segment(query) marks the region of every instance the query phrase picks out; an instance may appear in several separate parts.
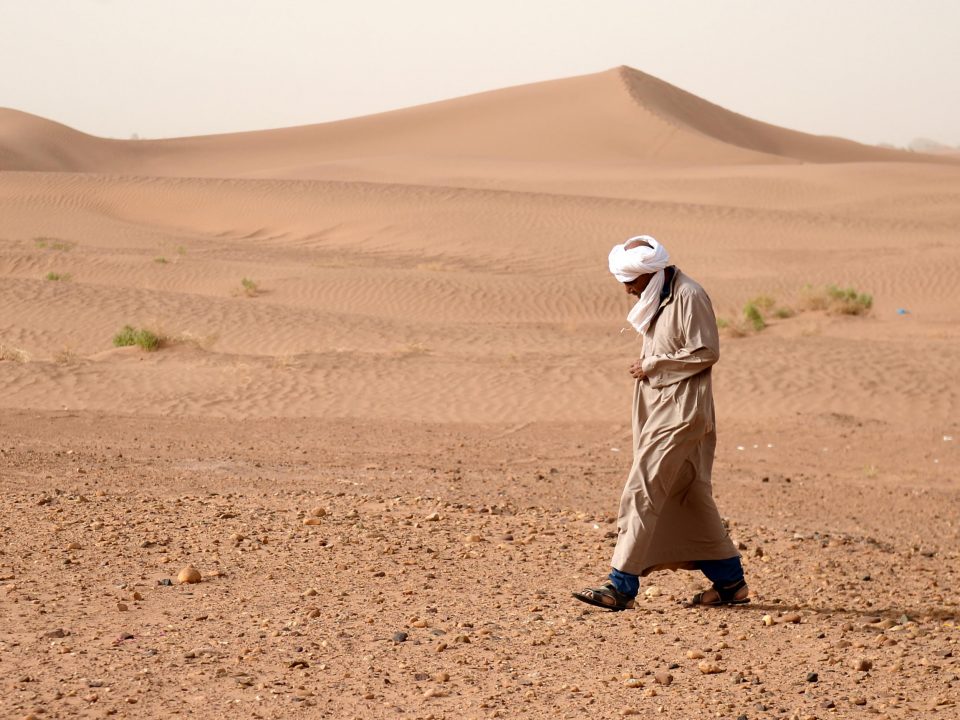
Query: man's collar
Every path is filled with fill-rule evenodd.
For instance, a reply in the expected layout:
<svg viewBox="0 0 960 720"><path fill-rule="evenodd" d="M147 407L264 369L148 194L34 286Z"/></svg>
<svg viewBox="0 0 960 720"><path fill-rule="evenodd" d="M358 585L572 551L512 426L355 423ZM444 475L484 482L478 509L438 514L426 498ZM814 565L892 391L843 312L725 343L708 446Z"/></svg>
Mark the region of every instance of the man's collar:
<svg viewBox="0 0 960 720"><path fill-rule="evenodd" d="M672 298L675 282L678 272L676 266L669 266L663 270L665 274L663 287L660 294L658 307L662 307Z"/></svg>

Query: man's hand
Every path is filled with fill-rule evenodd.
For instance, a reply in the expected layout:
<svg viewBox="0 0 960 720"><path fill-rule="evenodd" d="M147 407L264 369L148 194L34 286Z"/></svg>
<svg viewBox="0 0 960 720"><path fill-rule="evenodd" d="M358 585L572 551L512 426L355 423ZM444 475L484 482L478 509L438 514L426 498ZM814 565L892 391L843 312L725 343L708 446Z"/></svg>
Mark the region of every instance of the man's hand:
<svg viewBox="0 0 960 720"><path fill-rule="evenodd" d="M646 378L646 375L642 368L642 360L637 360L630 366L629 371L631 376L639 380L642 380Z"/></svg>

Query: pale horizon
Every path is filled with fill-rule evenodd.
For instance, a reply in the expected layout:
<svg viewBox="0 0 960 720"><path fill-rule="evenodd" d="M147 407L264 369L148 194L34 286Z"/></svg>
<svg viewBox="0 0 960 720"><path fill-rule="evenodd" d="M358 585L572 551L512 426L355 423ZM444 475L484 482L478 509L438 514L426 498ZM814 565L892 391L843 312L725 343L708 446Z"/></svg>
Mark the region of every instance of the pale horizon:
<svg viewBox="0 0 960 720"><path fill-rule="evenodd" d="M960 53L949 32L960 19L960 8L945 2L929 2L917 8L902 2L849 2L839 7L824 2L768 4L744 1L709 7L694 2L607 3L602 12L573 3L530 2L519 7L503 2L456 8L431 0L406 8L369 0L330 10L309 3L209 2L200 7L178 0L162 8L110 0L90 0L68 4L10 5L0 35L0 60L16 70L0 77L0 105L35 114L99 136L156 138L225 133L329 122L513 86L596 72L627 64L730 110L769 123L814 134L845 137L865 143L904 146L921 137L952 146L960 144L960 97L947 90L960 84Z"/></svg>

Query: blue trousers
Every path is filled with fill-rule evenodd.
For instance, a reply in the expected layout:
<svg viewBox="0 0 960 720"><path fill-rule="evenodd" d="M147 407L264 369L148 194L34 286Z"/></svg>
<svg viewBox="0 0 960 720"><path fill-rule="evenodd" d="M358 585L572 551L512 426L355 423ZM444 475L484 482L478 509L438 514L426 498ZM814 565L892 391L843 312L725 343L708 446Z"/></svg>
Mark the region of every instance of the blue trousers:
<svg viewBox="0 0 960 720"><path fill-rule="evenodd" d="M719 560L697 561L697 568L715 585L725 587L739 582L744 576L740 556L736 556L728 559ZM639 589L639 576L627 573L613 567L609 577L617 591L632 598L637 596Z"/></svg>

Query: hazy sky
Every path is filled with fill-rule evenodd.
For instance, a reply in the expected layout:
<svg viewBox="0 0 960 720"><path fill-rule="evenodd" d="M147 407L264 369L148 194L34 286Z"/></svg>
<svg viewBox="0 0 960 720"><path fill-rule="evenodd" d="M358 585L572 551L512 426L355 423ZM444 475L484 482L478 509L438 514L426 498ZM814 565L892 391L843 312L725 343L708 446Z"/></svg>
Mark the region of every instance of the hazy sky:
<svg viewBox="0 0 960 720"><path fill-rule="evenodd" d="M512 85L604 70L622 64L633 66L737 112L769 122L814 133L844 136L865 142L905 144L920 136L960 145L960 3L955 0L596 0L269 0L0 0L0 104L54 119L95 135L162 137L306 124L366 114Z"/></svg>

